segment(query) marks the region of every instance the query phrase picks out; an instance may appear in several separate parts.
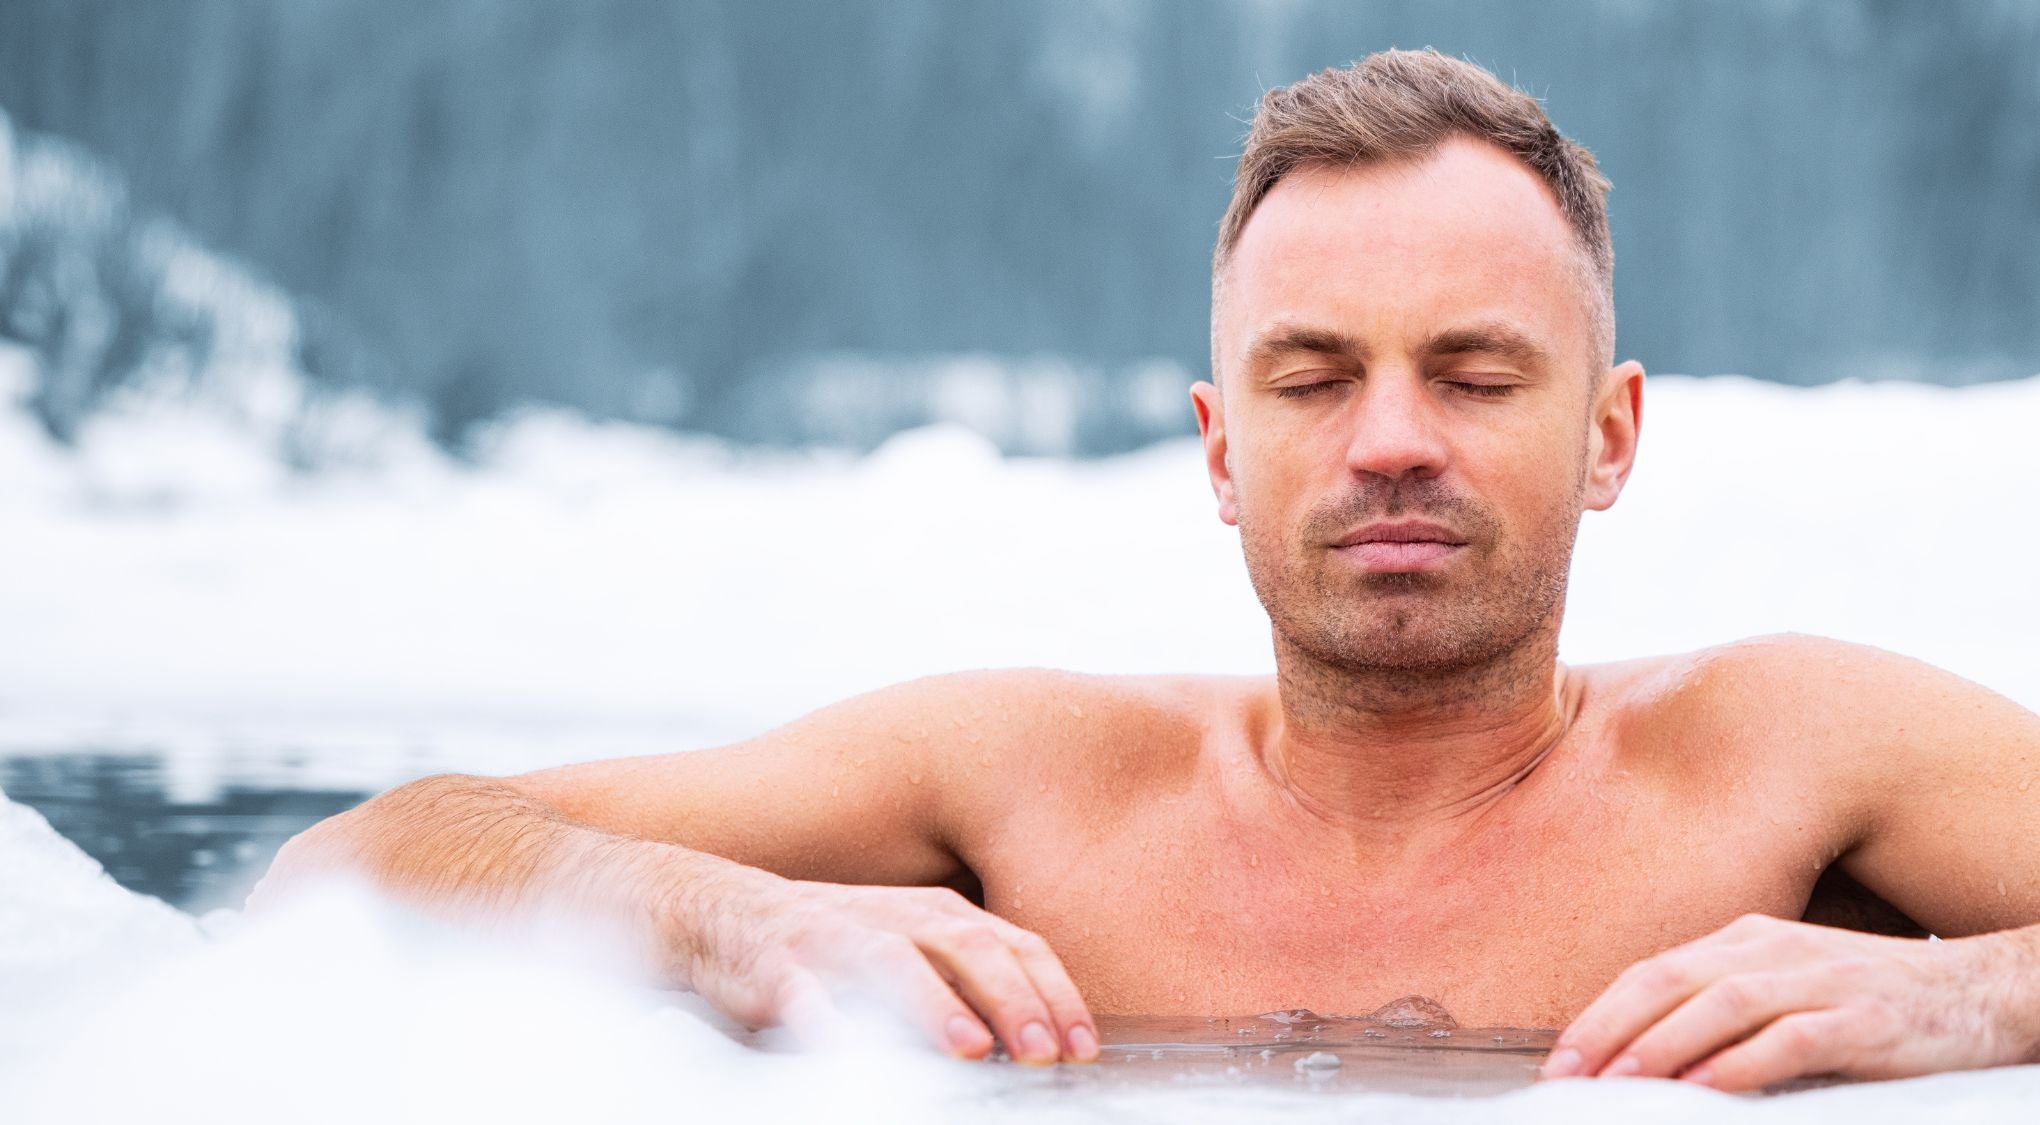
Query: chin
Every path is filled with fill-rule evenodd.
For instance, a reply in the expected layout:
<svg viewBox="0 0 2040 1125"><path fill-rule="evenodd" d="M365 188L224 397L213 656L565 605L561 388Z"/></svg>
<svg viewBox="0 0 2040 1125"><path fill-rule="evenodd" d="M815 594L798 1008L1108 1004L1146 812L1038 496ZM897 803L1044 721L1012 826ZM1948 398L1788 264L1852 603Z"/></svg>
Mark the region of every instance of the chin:
<svg viewBox="0 0 2040 1125"><path fill-rule="evenodd" d="M1290 635L1293 643L1321 662L1358 671L1400 671L1431 674L1446 673L1487 663L1497 655L1493 634L1458 623L1424 619L1406 612L1384 607L1326 629L1315 630L1313 636Z"/></svg>

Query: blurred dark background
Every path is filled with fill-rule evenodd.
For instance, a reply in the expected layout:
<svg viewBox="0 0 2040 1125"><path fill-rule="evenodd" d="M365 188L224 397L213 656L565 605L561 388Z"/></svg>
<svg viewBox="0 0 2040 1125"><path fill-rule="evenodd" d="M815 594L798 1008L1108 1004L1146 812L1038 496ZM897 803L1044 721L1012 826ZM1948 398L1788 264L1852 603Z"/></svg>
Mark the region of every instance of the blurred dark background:
<svg viewBox="0 0 2040 1125"><path fill-rule="evenodd" d="M438 436L456 446L472 424L530 400L754 441L873 443L900 426L959 414L985 422L1006 447L1095 454L1194 429L1180 388L1206 368L1207 259L1245 121L1260 90L1383 47L1428 45L1476 61L1543 99L1560 129L1594 149L1612 180L1621 350L1657 372L1738 373L1800 384L1857 376L1964 383L2040 373L2040 5L2009 0L1717 3L1571 0L1444 3L1311 0L503 0L7 0L0 4L0 108L12 119L15 180L29 145L62 146L99 203L8 220L0 186L0 330L45 356L44 422L60 436L164 340L203 352L213 316L160 296L170 280L146 244L162 222L288 294L296 314L295 363L313 383L367 387L427 404ZM80 288L101 291L96 321L75 311ZM1039 416L1001 429L1000 411Z"/></svg>

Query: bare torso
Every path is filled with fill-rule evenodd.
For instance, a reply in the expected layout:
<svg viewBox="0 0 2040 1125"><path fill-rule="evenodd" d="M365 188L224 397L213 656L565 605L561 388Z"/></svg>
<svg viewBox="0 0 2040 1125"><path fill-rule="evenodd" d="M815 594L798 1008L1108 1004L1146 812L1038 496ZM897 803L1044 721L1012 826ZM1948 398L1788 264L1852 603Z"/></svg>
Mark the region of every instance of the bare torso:
<svg viewBox="0 0 2040 1125"><path fill-rule="evenodd" d="M2027 794L2040 780L2040 719L2002 697L1915 660L1820 638L1777 636L1687 654L1556 670L1550 727L1540 727L1532 755L1429 814L1404 793L1372 790L1423 772L1418 747L1346 787L1336 809L1271 766L1270 747L1296 746L1272 677L1096 676L1037 669L955 673L879 689L729 747L559 767L506 782L582 825L709 853L798 880L865 885L952 885L1050 945L1094 1013L1213 1016L1298 1008L1357 1015L1412 993L1437 1000L1465 1026L1564 1026L1628 967L1752 913L1917 935L1908 916L1950 938L2028 925L2040 916L2040 886L2029 861L2040 818Z"/></svg>
<svg viewBox="0 0 2040 1125"><path fill-rule="evenodd" d="M1284 795L1255 754L1282 722L1272 678L1183 677L1145 680L1141 690L1070 698L1072 745L1039 755L972 799L984 804L955 848L978 882L985 907L1049 939L1096 1012L1245 1014L1297 1007L1361 1014L1402 995L1428 995L1469 1026L1562 1026L1630 963L1715 930L1744 912L1801 918L1821 885L1826 908L1876 909L1875 897L1824 871L1852 843L1854 830L1791 746L1776 744L1790 732L1737 713L1706 657L1683 656L1571 670L1570 724L1561 741L1519 782L1421 833L1359 845Z"/></svg>

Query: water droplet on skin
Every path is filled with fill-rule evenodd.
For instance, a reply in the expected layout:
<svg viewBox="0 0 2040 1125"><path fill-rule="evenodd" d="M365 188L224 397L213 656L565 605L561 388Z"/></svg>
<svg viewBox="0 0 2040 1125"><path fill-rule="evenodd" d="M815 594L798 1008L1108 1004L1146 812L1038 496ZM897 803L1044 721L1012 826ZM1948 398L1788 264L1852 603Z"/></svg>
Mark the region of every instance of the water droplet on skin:
<svg viewBox="0 0 2040 1125"><path fill-rule="evenodd" d="M2007 886L2001 878L1997 883L1997 891L2000 896L2006 896L2008 893Z"/></svg>
<svg viewBox="0 0 2040 1125"><path fill-rule="evenodd" d="M1073 717L1082 718L1084 714L1081 706L1072 702L1068 707L1068 711Z"/></svg>
<svg viewBox="0 0 2040 1125"><path fill-rule="evenodd" d="M2028 791L2032 783L2030 778L2022 781L2016 787L2018 792L2023 793Z"/></svg>
<svg viewBox="0 0 2040 1125"><path fill-rule="evenodd" d="M1450 1030L1441 1028L1429 1032L1430 1037L1435 1038L1446 1038L1452 1035Z"/></svg>
<svg viewBox="0 0 2040 1125"><path fill-rule="evenodd" d="M1258 856L1250 853L1249 862L1250 867L1258 867Z"/></svg>

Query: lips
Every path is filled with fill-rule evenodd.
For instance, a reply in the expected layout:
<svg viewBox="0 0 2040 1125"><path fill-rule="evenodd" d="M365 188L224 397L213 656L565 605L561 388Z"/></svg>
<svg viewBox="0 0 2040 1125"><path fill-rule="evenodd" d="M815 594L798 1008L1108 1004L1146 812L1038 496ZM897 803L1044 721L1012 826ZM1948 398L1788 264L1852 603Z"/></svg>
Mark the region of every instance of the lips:
<svg viewBox="0 0 2040 1125"><path fill-rule="evenodd" d="M1465 547L1466 540L1442 525L1420 520L1378 521L1350 531L1332 544L1334 550L1371 572L1409 572L1433 569L1443 565Z"/></svg>

